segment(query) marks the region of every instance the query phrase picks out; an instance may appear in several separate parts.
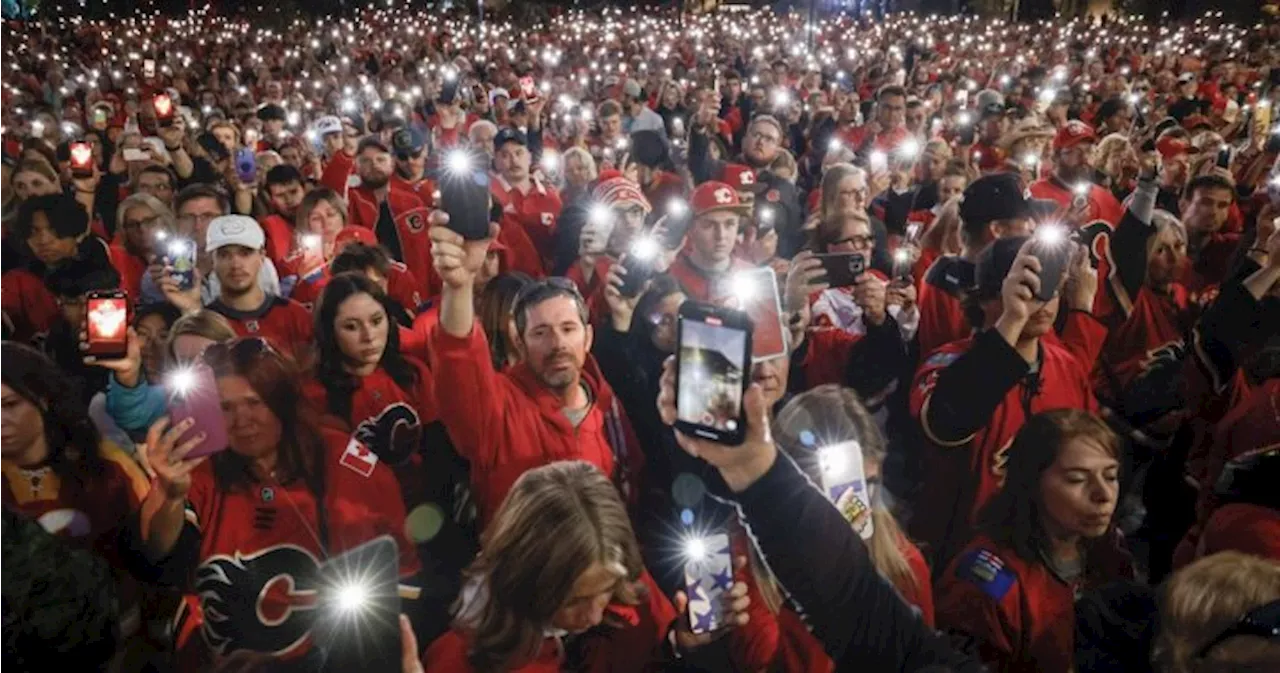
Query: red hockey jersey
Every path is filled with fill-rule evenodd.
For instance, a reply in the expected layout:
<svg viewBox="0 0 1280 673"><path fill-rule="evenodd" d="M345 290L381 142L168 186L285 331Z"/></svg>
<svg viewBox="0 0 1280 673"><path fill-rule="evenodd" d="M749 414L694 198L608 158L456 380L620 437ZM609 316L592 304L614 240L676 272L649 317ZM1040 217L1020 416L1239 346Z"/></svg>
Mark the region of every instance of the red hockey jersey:
<svg viewBox="0 0 1280 673"><path fill-rule="evenodd" d="M310 347L313 333L313 322L309 311L297 301L269 295L263 305L255 311L242 311L229 307L218 298L206 307L224 316L238 337L259 336L268 340L276 349L299 356Z"/></svg>

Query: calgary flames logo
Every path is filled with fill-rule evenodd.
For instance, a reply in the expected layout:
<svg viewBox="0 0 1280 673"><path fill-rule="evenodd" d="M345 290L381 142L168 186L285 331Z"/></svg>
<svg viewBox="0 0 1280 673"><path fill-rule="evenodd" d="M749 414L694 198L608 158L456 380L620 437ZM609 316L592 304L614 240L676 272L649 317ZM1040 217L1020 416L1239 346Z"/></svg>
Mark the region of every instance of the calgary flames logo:
<svg viewBox="0 0 1280 673"><path fill-rule="evenodd" d="M203 636L211 650L224 656L239 650L276 654L285 654L295 649L305 640L314 622L317 603L318 563L311 553L293 544L271 547L249 555L217 555L208 559L197 569L195 586L204 614Z"/></svg>
<svg viewBox="0 0 1280 673"><path fill-rule="evenodd" d="M357 440L372 450L383 462L393 466L404 465L418 450L422 441L422 428L419 416L410 406L401 402L397 402L384 408L377 416L361 422L353 434Z"/></svg>
<svg viewBox="0 0 1280 673"><path fill-rule="evenodd" d="M729 204L733 202L733 192L728 188L720 188L715 191L713 195L716 203L724 205Z"/></svg>

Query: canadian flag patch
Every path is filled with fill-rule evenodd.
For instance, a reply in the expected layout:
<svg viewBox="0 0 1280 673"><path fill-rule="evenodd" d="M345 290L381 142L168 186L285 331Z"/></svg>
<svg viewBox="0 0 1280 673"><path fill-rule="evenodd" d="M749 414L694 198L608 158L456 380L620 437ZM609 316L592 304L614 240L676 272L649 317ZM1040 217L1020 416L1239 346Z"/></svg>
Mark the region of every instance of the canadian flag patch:
<svg viewBox="0 0 1280 673"><path fill-rule="evenodd" d="M377 456L356 438L352 437L340 459L340 464L365 477L372 476L378 461Z"/></svg>

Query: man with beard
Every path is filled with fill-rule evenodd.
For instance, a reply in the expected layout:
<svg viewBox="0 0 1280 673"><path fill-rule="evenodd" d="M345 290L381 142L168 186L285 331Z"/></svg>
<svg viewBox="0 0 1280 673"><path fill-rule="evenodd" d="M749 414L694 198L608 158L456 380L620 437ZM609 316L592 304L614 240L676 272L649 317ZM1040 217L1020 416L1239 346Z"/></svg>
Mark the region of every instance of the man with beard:
<svg viewBox="0 0 1280 673"><path fill-rule="evenodd" d="M392 147L395 153L396 169L391 181L392 188L409 191L419 197L428 209L432 207L436 185L425 176L429 153L425 137L416 127L407 127L397 130L392 137Z"/></svg>
<svg viewBox="0 0 1280 673"><path fill-rule="evenodd" d="M783 150L786 137L783 125L776 117L764 114L754 117L748 126L742 143L742 156L734 163L710 158L709 151L712 135L718 133L720 121L716 115L715 106L704 101L694 118L690 136L689 159L690 172L698 183L714 180L725 181L724 174L725 167L730 163L744 164L753 170L762 171L768 168Z"/></svg>
<svg viewBox="0 0 1280 673"><path fill-rule="evenodd" d="M360 185L349 187L344 182L324 183L339 193L346 193L348 204L348 225L365 227L375 232L378 242L383 245L394 260L405 264L422 285L423 296L430 296L430 244L427 234L427 217L429 212L421 198L411 190L392 188L391 181L396 167L389 148L375 136L367 136L359 142L354 157L341 152L333 158L332 163L344 162L349 165L353 160ZM326 170L325 179L347 175L348 170Z"/></svg>
<svg viewBox="0 0 1280 673"><path fill-rule="evenodd" d="M1088 161L1097 138L1093 128L1080 120L1070 120L1056 132L1052 145L1054 157L1054 173L1050 176L1032 183L1029 188L1033 198L1054 200L1068 215L1068 221L1074 226L1081 226L1096 220L1102 220L1114 227L1123 215L1123 207L1109 190L1090 182L1093 170Z"/></svg>
<svg viewBox="0 0 1280 673"><path fill-rule="evenodd" d="M527 470L558 460L587 460L612 477L625 497L637 496L634 479L643 465L643 458L628 419L590 354L593 336L585 302L571 282L560 277L533 283L518 294L513 310L516 345L522 360L502 375L495 371L484 331L475 319L474 298L476 280L493 238L469 242L447 227L447 214L436 211L430 233L434 268L443 282L438 323L428 338L437 389L450 392L441 396L439 407L441 418L460 455L470 462L472 483L482 521L488 521L516 479ZM491 226L491 236L497 236L498 226Z"/></svg>
<svg viewBox="0 0 1280 673"><path fill-rule="evenodd" d="M304 178L297 168L288 164L281 164L270 169L265 176L265 190L271 212L260 221L267 238L266 251L268 257L279 269L292 250L294 241L295 217L306 191Z"/></svg>
<svg viewBox="0 0 1280 673"><path fill-rule="evenodd" d="M913 525L913 534L937 549L936 562L944 562L970 535L977 512L999 491L1009 444L1028 417L1043 411L1065 408L1097 410L1088 375L1093 362L1084 362L1050 336L1062 301L1071 311L1091 308L1097 283L1079 282L1058 289L1048 301L1038 300L1043 265L1036 255L1037 246L1053 245L1043 238L1013 237L995 241L979 255L976 267L977 287L966 299L966 312L977 322L975 335L946 345L930 354L920 366L911 390L911 409L929 443L930 457L921 492L926 501ZM1082 280L1090 260L1078 245L1071 261ZM1062 239L1057 245L1077 245Z"/></svg>
<svg viewBox="0 0 1280 673"><path fill-rule="evenodd" d="M534 176L531 170L532 158L529 137L519 130L504 127L495 138L494 167L497 175L491 183L492 198L501 207L504 226L518 225L527 235L543 261L543 268L550 268L555 252L555 235L562 205L558 190Z"/></svg>
<svg viewBox="0 0 1280 673"><path fill-rule="evenodd" d="M226 215L214 219L208 226L206 249L213 258L213 271L219 281L220 295L206 307L224 316L239 337L255 336L264 338L278 349L300 355L312 339L312 319L307 309L297 302L265 292L258 282L259 272L265 261L265 235L258 222L246 216Z"/></svg>

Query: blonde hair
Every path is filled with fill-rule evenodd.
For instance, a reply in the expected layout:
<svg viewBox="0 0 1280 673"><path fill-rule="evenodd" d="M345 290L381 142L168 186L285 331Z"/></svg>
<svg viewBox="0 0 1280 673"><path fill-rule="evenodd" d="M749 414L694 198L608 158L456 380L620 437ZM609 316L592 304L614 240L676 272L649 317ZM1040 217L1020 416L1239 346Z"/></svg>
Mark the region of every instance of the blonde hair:
<svg viewBox="0 0 1280 673"><path fill-rule="evenodd" d="M865 170L848 163L837 163L828 167L823 175L820 188L821 192L820 216L824 221L833 213L839 194L839 185L845 178L860 176L865 180L869 179Z"/></svg>
<svg viewBox="0 0 1280 673"><path fill-rule="evenodd" d="M1098 143L1094 149L1091 164L1101 170L1105 168L1109 161L1116 155L1127 151L1132 153L1132 144L1126 135L1118 133L1113 133L1106 136Z"/></svg>
<svg viewBox="0 0 1280 673"><path fill-rule="evenodd" d="M820 483L821 469L810 435L827 444L852 440L860 445L864 463L883 463L887 453L887 443L878 426L853 390L834 384L823 384L796 396L777 414L774 425L775 438L779 447L788 454L815 483ZM872 563L880 574L896 586L920 589L919 581L902 551L900 541L906 539L894 516L883 506L872 502L873 534L867 544Z"/></svg>
<svg viewBox="0 0 1280 673"><path fill-rule="evenodd" d="M1160 596L1160 631L1153 646L1152 660L1156 668L1164 673L1237 673L1275 671L1280 663L1280 645L1255 637L1235 637L1218 644L1200 657L1200 650L1234 625L1249 611L1280 598L1280 563L1234 551L1226 551L1203 558L1175 573Z"/></svg>
<svg viewBox="0 0 1280 673"><path fill-rule="evenodd" d="M598 169L594 158L585 148L574 146L564 151L561 157L563 165L567 167L569 160L575 157L579 159L587 167L591 182L598 178Z"/></svg>
<svg viewBox="0 0 1280 673"><path fill-rule="evenodd" d="M166 344L166 353L171 363L176 361L173 348L177 338L184 335L192 335L206 338L219 343L234 340L237 336L225 317L211 310L201 309L194 312L184 315L174 322L169 331L168 340Z"/></svg>
<svg viewBox="0 0 1280 673"><path fill-rule="evenodd" d="M146 207L161 220L161 227L166 231L175 231L176 223L172 210L156 197L144 192L136 192L120 202L116 214L116 231L123 231L125 216L128 210L137 207Z"/></svg>
<svg viewBox="0 0 1280 673"><path fill-rule="evenodd" d="M312 211L322 202L327 202L341 215L345 226L348 218L348 208L344 199L333 189L326 187L317 187L308 192L299 205L294 220L301 231L309 231L308 220Z"/></svg>
<svg viewBox="0 0 1280 673"><path fill-rule="evenodd" d="M568 599L578 578L598 563L617 573L618 581L611 601L631 605L639 604L645 595L645 587L639 581L644 566L627 511L614 485L595 465L582 461L562 461L524 472L512 487L483 536L482 548L465 575L480 588L470 606L464 593L456 605L459 625L472 633L470 663L479 672L507 670L536 655L555 614Z"/></svg>

